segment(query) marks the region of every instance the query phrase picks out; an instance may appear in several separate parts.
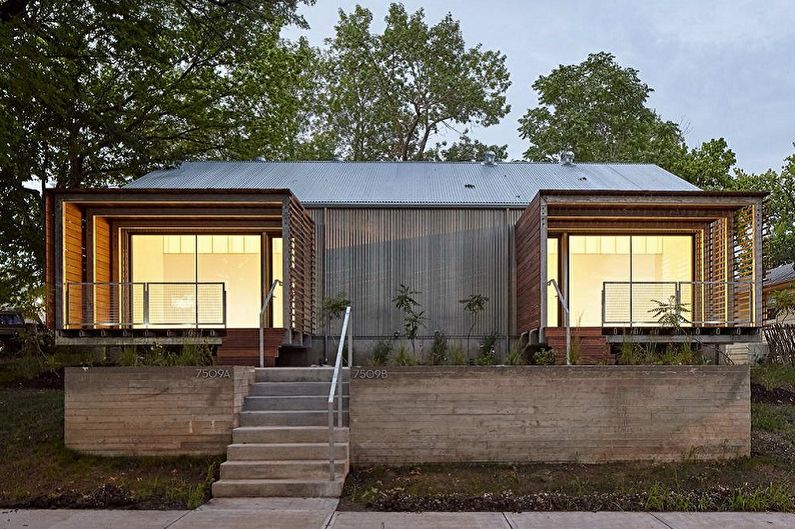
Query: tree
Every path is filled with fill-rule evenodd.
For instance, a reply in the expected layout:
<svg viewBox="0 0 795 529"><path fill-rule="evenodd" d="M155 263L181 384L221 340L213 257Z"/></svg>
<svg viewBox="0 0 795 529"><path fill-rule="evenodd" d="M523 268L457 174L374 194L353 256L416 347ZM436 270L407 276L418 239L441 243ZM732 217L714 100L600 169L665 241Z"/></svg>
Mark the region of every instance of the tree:
<svg viewBox="0 0 795 529"><path fill-rule="evenodd" d="M527 160L556 160L559 153L570 149L579 161L657 162L663 154L680 149L683 142L681 131L675 123L663 120L645 104L653 90L640 80L637 70L620 66L611 53L602 52L589 55L583 64L560 66L547 75L539 77L531 86L538 92L540 106L528 110L520 120L519 133L523 139L529 140L530 144L524 155Z"/></svg>
<svg viewBox="0 0 795 529"><path fill-rule="evenodd" d="M719 138L704 142L700 147L689 150L683 149L681 156L668 162L667 168L675 174L703 189L721 190L733 187L734 176L733 172L736 161L735 153L729 147L724 138Z"/></svg>
<svg viewBox="0 0 795 529"><path fill-rule="evenodd" d="M764 206L764 217L770 228L770 234L767 247L765 248L768 266L776 266L795 262L795 153L786 159L780 173L772 170L757 174L747 173L739 169L735 171L735 176L731 183L731 189L750 191L768 191L770 194Z"/></svg>
<svg viewBox="0 0 795 529"><path fill-rule="evenodd" d="M412 351L416 356L416 339L420 328L424 326L427 318L424 314L424 311L418 310L421 306L414 296L422 293L411 289L408 285L401 284L398 289L396 296L392 301L396 308L404 313L404 329L406 337L409 339L412 347Z"/></svg>
<svg viewBox="0 0 795 529"><path fill-rule="evenodd" d="M489 298L479 294L473 294L459 301L463 306L464 311L470 315L471 324L467 334L467 354L469 354L469 345L472 333L477 323L479 316L486 308Z"/></svg>
<svg viewBox="0 0 795 529"><path fill-rule="evenodd" d="M358 5L350 14L341 10L334 38L330 39L321 66L325 89L324 119L320 120L322 132L335 135L337 153L353 160L397 159L402 160L422 159L431 140L441 128L456 125L493 125L509 112L505 94L510 82L503 54L476 46L467 48L458 22L449 14L435 25L428 26L422 9L410 14L401 3L392 3L385 18L386 27L382 35L371 32L372 12Z"/></svg>
<svg viewBox="0 0 795 529"><path fill-rule="evenodd" d="M472 140L466 133L461 136L459 140L448 146L445 141L436 144L435 147L426 151L424 158L429 160L453 162L464 162L483 161L486 153L491 151L495 156L495 161L502 161L508 158L507 149L508 145L487 145L478 140Z"/></svg>
<svg viewBox="0 0 795 529"><path fill-rule="evenodd" d="M305 63L312 58L307 43L289 44L279 39L279 29L286 23L303 23L295 14L297 0L181 0L174 2L75 0L4 1L0 6L0 154L0 190L3 199L0 214L0 302L12 300L42 276L41 197L25 185L32 181L61 188L96 186L122 182L160 166L201 157L241 157L289 155L293 136L302 102L293 86L300 83Z"/></svg>

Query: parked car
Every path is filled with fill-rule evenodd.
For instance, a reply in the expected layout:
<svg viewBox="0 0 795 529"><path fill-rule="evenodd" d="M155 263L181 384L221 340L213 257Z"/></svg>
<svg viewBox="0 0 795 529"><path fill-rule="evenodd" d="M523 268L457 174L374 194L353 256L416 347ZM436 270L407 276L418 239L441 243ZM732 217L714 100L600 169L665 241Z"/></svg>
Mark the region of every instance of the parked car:
<svg viewBox="0 0 795 529"><path fill-rule="evenodd" d="M0 311L0 356L9 356L18 352L20 345L20 337L21 333L31 330L39 324L31 321L27 321L21 311L14 309L4 309Z"/></svg>

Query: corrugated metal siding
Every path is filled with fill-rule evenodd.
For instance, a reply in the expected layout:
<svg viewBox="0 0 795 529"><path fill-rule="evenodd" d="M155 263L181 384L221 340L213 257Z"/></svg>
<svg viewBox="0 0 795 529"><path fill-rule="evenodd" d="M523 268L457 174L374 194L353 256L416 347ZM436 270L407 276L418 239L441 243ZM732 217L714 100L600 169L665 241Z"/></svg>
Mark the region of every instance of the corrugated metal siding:
<svg viewBox="0 0 795 529"><path fill-rule="evenodd" d="M130 188L185 189L290 189L305 206L336 205L433 205L526 207L540 189L590 190L693 191L698 188L658 166L650 164L581 164L563 165L552 163L512 162L488 166L477 163L417 162L205 162L185 162L176 168L152 172L126 186Z"/></svg>
<svg viewBox="0 0 795 529"><path fill-rule="evenodd" d="M474 330L475 336L496 332L503 335L515 335L515 262L513 254L514 225L522 211L517 209L366 209L318 208L308 210L316 223L318 264L317 273L317 291L328 297L341 291L348 294L356 311L354 333L359 337L389 337L402 330L402 318L392 302L399 285L403 283L423 293L417 296L428 319L427 325L421 334L431 336L436 328L451 336L466 336L471 322L458 300L473 294L489 296L489 303Z"/></svg>

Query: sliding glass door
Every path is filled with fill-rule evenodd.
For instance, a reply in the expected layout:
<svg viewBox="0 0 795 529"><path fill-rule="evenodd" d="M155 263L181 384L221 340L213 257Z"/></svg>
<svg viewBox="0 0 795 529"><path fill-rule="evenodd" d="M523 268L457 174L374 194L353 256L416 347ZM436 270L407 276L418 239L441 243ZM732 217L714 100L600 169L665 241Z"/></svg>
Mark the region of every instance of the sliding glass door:
<svg viewBox="0 0 795 529"><path fill-rule="evenodd" d="M150 326L185 326L195 322L217 323L217 314L223 314L223 298L218 295L219 287L195 288L196 283L223 283L226 291L226 326L232 328L255 328L259 326L258 318L262 296L262 240L260 235L221 234L205 235L186 234L174 235L137 234L131 236L131 282L136 283L147 283L148 294L145 304L143 295L135 294L132 301L134 322L143 322L145 310Z"/></svg>
<svg viewBox="0 0 795 529"><path fill-rule="evenodd" d="M657 301L667 302L676 291L676 282L693 282L693 269L692 236L686 235L570 235L569 240L569 289L572 326L600 326L602 322L602 290L604 282L626 282L626 305L633 321L653 324L655 318L650 311L657 306ZM691 301L690 290L684 288L682 302L689 310Z"/></svg>

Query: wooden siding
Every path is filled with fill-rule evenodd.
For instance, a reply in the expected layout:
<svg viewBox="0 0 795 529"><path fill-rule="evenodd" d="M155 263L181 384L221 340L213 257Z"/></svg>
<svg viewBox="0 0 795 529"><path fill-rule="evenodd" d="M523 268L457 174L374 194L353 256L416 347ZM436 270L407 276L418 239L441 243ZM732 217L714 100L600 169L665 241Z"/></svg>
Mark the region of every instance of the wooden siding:
<svg viewBox="0 0 795 529"><path fill-rule="evenodd" d="M45 268L46 299L45 303L46 311L45 319L47 328L54 330L56 326L56 292L60 292L56 284L55 245L55 224L54 201L53 196L49 193L45 193L44 198L44 219L45 227L44 231L45 237L45 260L44 264Z"/></svg>
<svg viewBox="0 0 795 529"><path fill-rule="evenodd" d="M391 338L395 332L402 332L403 318L392 302L400 283L420 292L417 297L428 320L420 332L421 339L430 340L437 329L454 338L465 338L472 322L458 301L472 294L480 294L489 298L486 309L477 320L472 336L495 332L503 336L516 335L514 299L515 269L513 262L513 227L522 210L458 208L324 208L310 209L317 228L316 251L318 255L316 288L321 296L331 296L344 291L353 302L353 334L360 339ZM334 335L340 331L336 325L329 333Z"/></svg>
<svg viewBox="0 0 795 529"><path fill-rule="evenodd" d="M81 210L77 205L65 202L63 206L63 283L79 283L84 281L85 253L85 242L84 237L83 214ZM84 304L82 288L71 288L69 292L68 307L68 323L78 324L84 321Z"/></svg>
<svg viewBox="0 0 795 529"><path fill-rule="evenodd" d="M542 267L546 264L541 262L542 253L541 248L541 197L537 195L516 223L515 235L516 257L516 313L517 331L521 333L538 329L542 326L542 297L545 293L541 291Z"/></svg>
<svg viewBox="0 0 795 529"><path fill-rule="evenodd" d="M99 283L108 283L112 281L111 234L111 227L109 221L103 217L93 217L93 281ZM109 322L112 318L112 304L114 303L112 289L108 286L97 285L94 290L94 322Z"/></svg>

